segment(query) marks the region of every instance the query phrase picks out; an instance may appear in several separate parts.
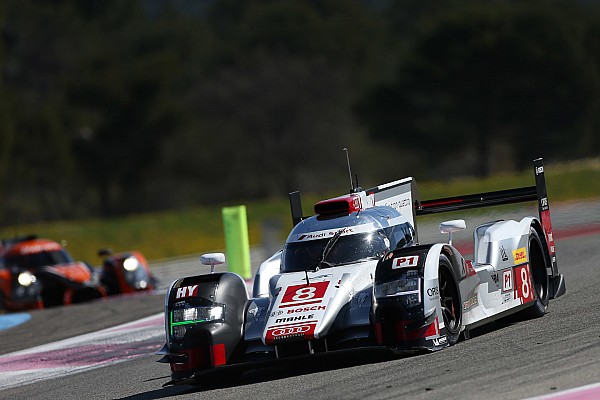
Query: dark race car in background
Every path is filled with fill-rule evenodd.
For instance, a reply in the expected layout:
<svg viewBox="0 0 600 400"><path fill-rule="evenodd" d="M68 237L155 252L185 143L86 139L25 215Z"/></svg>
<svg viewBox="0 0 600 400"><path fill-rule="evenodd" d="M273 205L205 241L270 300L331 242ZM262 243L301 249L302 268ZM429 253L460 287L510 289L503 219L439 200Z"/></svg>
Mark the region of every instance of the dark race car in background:
<svg viewBox="0 0 600 400"><path fill-rule="evenodd" d="M0 243L0 310L11 311L66 305L101 298L111 294L128 293L139 290L148 290L154 287L145 258L138 252L130 252L112 255L106 254L102 269L97 269L86 263L74 260L67 250L60 244L52 240L40 238L34 235L30 235L8 239L3 239Z"/></svg>
<svg viewBox="0 0 600 400"><path fill-rule="evenodd" d="M132 251L113 254L112 249L101 249L98 253L99 256L104 257L101 268L100 282L106 289L108 295L125 294L155 289L156 281L150 272L149 266L145 257L139 251Z"/></svg>
<svg viewBox="0 0 600 400"><path fill-rule="evenodd" d="M543 317L550 300L565 294L565 278L558 272L542 159L534 160L535 186L424 201L420 201L414 179L407 178L365 190L353 187L349 194L318 202L314 208L316 216L303 217L298 192L290 193L294 226L282 250L261 264L255 275L252 297L248 295L244 280L235 273L213 273L181 278L172 283L165 300L166 345L159 353L171 368L171 383L204 383L216 371L237 372L303 357L353 349L384 349L393 351L435 351L454 344L476 327L507 316ZM537 201L539 215L513 220L490 221L474 228L473 235L473 259L466 259L452 243L452 233L467 228L464 220L441 221L440 232L450 234L448 242L424 244L419 242L417 216L481 207L522 202ZM204 256L203 264L223 263L223 253Z"/></svg>
<svg viewBox="0 0 600 400"><path fill-rule="evenodd" d="M17 311L29 309L43 308L43 303L41 297L41 284L33 274L15 265L7 266L3 257L0 257L0 312L5 311ZM4 241L0 243L0 251L1 253Z"/></svg>

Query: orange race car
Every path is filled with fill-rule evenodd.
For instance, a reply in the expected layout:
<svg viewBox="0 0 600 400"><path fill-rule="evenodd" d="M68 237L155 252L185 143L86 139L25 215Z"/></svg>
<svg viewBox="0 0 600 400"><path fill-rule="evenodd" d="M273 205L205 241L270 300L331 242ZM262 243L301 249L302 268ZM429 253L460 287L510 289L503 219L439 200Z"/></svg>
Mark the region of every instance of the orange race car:
<svg viewBox="0 0 600 400"><path fill-rule="evenodd" d="M31 235L0 241L0 310L12 311L71 304L99 298L114 294L153 289L155 280L150 275L147 261L138 251L106 256L102 269L96 269L86 263L74 260L70 254L57 242Z"/></svg>
<svg viewBox="0 0 600 400"><path fill-rule="evenodd" d="M10 246L11 241L1 239L0 244L0 312L7 310L16 311L35 308L42 308L43 304L41 298L41 283L33 274L28 271L13 265L9 266L5 264L4 258L1 254L5 253L7 246Z"/></svg>

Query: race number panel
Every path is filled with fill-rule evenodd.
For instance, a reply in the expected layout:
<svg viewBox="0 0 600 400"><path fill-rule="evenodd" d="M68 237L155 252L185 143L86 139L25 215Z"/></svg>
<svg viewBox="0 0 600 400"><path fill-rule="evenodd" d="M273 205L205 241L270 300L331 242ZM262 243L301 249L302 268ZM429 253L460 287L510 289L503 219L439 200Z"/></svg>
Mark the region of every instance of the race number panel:
<svg viewBox="0 0 600 400"><path fill-rule="evenodd" d="M329 281L322 282L318 282L307 284L288 286L283 296L279 307L292 307L300 305L317 303L321 302L329 285Z"/></svg>
<svg viewBox="0 0 600 400"><path fill-rule="evenodd" d="M525 304L534 300L534 288L532 284L530 275L529 264L526 264L521 266L514 268L515 280L515 287L514 298L520 300L521 304Z"/></svg>

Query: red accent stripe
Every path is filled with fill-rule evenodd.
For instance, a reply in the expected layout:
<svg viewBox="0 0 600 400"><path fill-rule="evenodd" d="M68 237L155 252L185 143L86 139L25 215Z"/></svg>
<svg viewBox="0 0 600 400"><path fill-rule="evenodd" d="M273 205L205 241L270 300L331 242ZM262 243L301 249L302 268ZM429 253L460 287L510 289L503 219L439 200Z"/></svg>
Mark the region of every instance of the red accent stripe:
<svg viewBox="0 0 600 400"><path fill-rule="evenodd" d="M423 207L429 207L441 205L453 204L465 202L464 201L463 199L452 199L454 200L434 201L425 201L421 203L422 208Z"/></svg>
<svg viewBox="0 0 600 400"><path fill-rule="evenodd" d="M382 327L380 322L376 322L374 325L375 331L375 335L377 344L382 345L383 343L383 338Z"/></svg>
<svg viewBox="0 0 600 400"><path fill-rule="evenodd" d="M225 348L224 344L214 344L211 349L211 353L213 364L213 366L223 365L227 363L226 362Z"/></svg>
<svg viewBox="0 0 600 400"><path fill-rule="evenodd" d="M310 304L315 304L320 303L323 301L319 299L320 300L315 300L303 302L285 303L280 304L279 307L279 308L283 308L300 306Z"/></svg>

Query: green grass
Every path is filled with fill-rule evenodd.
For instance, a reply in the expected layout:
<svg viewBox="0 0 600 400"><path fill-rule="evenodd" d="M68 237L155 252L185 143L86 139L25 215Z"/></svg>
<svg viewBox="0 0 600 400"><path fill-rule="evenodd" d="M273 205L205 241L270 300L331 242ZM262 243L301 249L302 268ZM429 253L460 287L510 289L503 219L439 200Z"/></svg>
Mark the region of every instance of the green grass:
<svg viewBox="0 0 600 400"><path fill-rule="evenodd" d="M116 251L139 249L150 260L194 254L224 249L223 227L220 205L176 211L138 215L117 218L54 222L0 228L0 237L6 238L18 235L34 233L67 244L67 248L76 259L87 261L96 265L100 260L96 255L97 249L109 247ZM546 165L545 170L549 197L551 205L558 202L581 199L600 198L600 159L563 164ZM484 179L464 178L441 182L419 182L418 187L421 199L427 199L534 185L533 171L526 171L518 174L500 175ZM250 245L261 244L262 225L267 221L279 227L279 235L282 241L291 227L290 207L286 197L278 200L242 202L247 208ZM313 195L302 194L303 207L305 215L312 215L312 205L319 199Z"/></svg>

